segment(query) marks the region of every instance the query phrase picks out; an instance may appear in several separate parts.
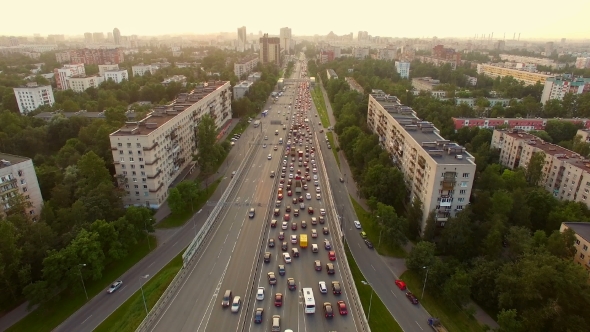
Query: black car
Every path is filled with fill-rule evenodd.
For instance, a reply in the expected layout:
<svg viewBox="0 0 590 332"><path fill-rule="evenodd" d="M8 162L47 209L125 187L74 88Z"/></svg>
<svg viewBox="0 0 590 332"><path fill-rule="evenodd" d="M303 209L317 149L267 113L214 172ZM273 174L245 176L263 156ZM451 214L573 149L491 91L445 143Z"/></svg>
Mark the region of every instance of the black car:
<svg viewBox="0 0 590 332"><path fill-rule="evenodd" d="M372 249L374 248L372 242L371 242L368 240L364 240L364 241L368 248Z"/></svg>
<svg viewBox="0 0 590 332"><path fill-rule="evenodd" d="M266 263L270 263L271 259L271 253L269 252L265 252L264 257L264 262Z"/></svg>
<svg viewBox="0 0 590 332"><path fill-rule="evenodd" d="M326 301L323 305L324 313L326 318L333 318L333 309L331 303L327 302Z"/></svg>
<svg viewBox="0 0 590 332"><path fill-rule="evenodd" d="M279 275L284 276L286 272L285 267L285 265L280 264L279 266L278 264Z"/></svg>
<svg viewBox="0 0 590 332"><path fill-rule="evenodd" d="M295 279L293 278L288 278L287 281L287 285L289 290L296 290L296 286Z"/></svg>
<svg viewBox="0 0 590 332"><path fill-rule="evenodd" d="M339 282L338 281L334 281L333 280L332 285L333 294L337 295L341 294L341 287Z"/></svg>
<svg viewBox="0 0 590 332"><path fill-rule="evenodd" d="M258 324L262 322L263 316L263 312L264 312L263 308L257 308L255 312L255 315L254 322Z"/></svg>
<svg viewBox="0 0 590 332"><path fill-rule="evenodd" d="M287 242L283 241L285 242L282 242L281 250L283 251L287 251L288 250L288 246Z"/></svg>
<svg viewBox="0 0 590 332"><path fill-rule="evenodd" d="M272 247L271 248L275 246L275 240L272 238L268 240L268 247Z"/></svg>
<svg viewBox="0 0 590 332"><path fill-rule="evenodd" d="M419 304L418 303L418 300L416 296L412 293L407 291L406 296L411 303L415 305Z"/></svg>

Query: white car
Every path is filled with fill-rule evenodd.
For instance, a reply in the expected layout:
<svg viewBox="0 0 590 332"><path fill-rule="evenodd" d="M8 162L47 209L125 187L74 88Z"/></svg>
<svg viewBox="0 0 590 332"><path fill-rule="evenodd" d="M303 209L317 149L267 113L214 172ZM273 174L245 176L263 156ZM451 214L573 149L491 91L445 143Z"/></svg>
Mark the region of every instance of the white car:
<svg viewBox="0 0 590 332"><path fill-rule="evenodd" d="M268 140L268 136L266 136L265 135L264 140Z"/></svg>
<svg viewBox="0 0 590 332"><path fill-rule="evenodd" d="M320 209L320 214L321 216L325 216L326 214L325 209L323 208Z"/></svg>
<svg viewBox="0 0 590 332"><path fill-rule="evenodd" d="M313 176L313 180L318 180L318 178L317 174L314 174Z"/></svg>
<svg viewBox="0 0 590 332"><path fill-rule="evenodd" d="M265 144L263 144L263 148L266 148L268 146Z"/></svg>
<svg viewBox="0 0 590 332"><path fill-rule="evenodd" d="M239 311L241 303L241 299L240 296L235 296L232 303L231 308L231 312L235 313Z"/></svg>
<svg viewBox="0 0 590 332"><path fill-rule="evenodd" d="M317 173L317 168L313 168L312 171L313 173Z"/></svg>
<svg viewBox="0 0 590 332"><path fill-rule="evenodd" d="M272 156L270 153L267 158L269 160L273 159L272 158Z"/></svg>
<svg viewBox="0 0 590 332"><path fill-rule="evenodd" d="M260 301L264 300L264 287L258 287L257 294L256 293L256 298L259 302Z"/></svg>
<svg viewBox="0 0 590 332"><path fill-rule="evenodd" d="M310 193L306 193L306 198L307 200L311 200L311 198L312 198Z"/></svg>
<svg viewBox="0 0 590 332"><path fill-rule="evenodd" d="M293 175L291 172L289 175L289 179L293 179Z"/></svg>
<svg viewBox="0 0 590 332"><path fill-rule="evenodd" d="M316 188L316 193L320 193L321 191L319 187Z"/></svg>
<svg viewBox="0 0 590 332"><path fill-rule="evenodd" d="M288 227L288 222L284 221L282 224L281 228L284 230L286 230Z"/></svg>
<svg viewBox="0 0 590 332"><path fill-rule="evenodd" d="M325 281L320 281L319 283L319 287L320 293L325 294L327 293L327 287Z"/></svg>
<svg viewBox="0 0 590 332"><path fill-rule="evenodd" d="M361 229L361 225L359 221L357 220L353 221L354 224L357 229Z"/></svg>
<svg viewBox="0 0 590 332"><path fill-rule="evenodd" d="M321 199L321 195L319 194L320 193L316 194L316 199L319 200Z"/></svg>
<svg viewBox="0 0 590 332"><path fill-rule="evenodd" d="M297 235L291 235L291 243L293 244L297 244Z"/></svg>
<svg viewBox="0 0 590 332"><path fill-rule="evenodd" d="M300 204L301 205L299 205L301 210L305 209L305 205L302 201Z"/></svg>
<svg viewBox="0 0 590 332"><path fill-rule="evenodd" d="M289 254L290 253L283 253L283 256L285 263L291 263L291 258Z"/></svg>

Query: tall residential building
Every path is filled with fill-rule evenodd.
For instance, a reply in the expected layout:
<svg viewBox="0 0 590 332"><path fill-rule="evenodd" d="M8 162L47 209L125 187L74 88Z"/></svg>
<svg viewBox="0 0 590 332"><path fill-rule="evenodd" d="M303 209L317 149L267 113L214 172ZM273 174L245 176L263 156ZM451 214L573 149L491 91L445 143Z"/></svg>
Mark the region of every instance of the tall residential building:
<svg viewBox="0 0 590 332"><path fill-rule="evenodd" d="M241 26L243 27L237 29L238 39L238 51L243 52L245 51L246 47L247 40L247 36L246 27L245 26Z"/></svg>
<svg viewBox="0 0 590 332"><path fill-rule="evenodd" d="M396 59L397 55L397 49L395 48L381 48L383 49L378 49L377 54L377 59L381 60L392 61Z"/></svg>
<svg viewBox="0 0 590 332"><path fill-rule="evenodd" d="M36 221L41 211L43 200L33 163L30 158L8 154L0 153L0 216L5 214L6 210L11 208L10 199L20 194L29 203L25 208L24 212L34 221Z"/></svg>
<svg viewBox="0 0 590 332"><path fill-rule="evenodd" d="M545 45L545 51L546 55L551 55L551 54L554 50L554 42L547 42Z"/></svg>
<svg viewBox="0 0 590 332"><path fill-rule="evenodd" d="M98 65L99 72L99 76L104 76L105 72L111 70L117 70L119 69L119 65L117 64L105 64L103 65Z"/></svg>
<svg viewBox="0 0 590 332"><path fill-rule="evenodd" d="M91 87L98 88L100 84L104 81L103 77L96 75L91 76L74 76L66 78L68 88L75 92L79 93L84 91Z"/></svg>
<svg viewBox="0 0 590 332"><path fill-rule="evenodd" d="M169 186L181 172L184 168L191 165L193 155L198 154L198 142L196 132L202 117L207 114L213 118L218 129L228 120L232 118L231 101L231 87L228 81L212 81L194 89L189 93L181 93L172 104L164 106L157 106L150 115L138 122L128 122L121 128L109 135L118 185L127 193L123 199L125 206L145 206L157 209L167 198Z"/></svg>
<svg viewBox="0 0 590 332"><path fill-rule="evenodd" d="M412 87L417 90L422 91L433 91L437 90L437 87L441 84L440 80L434 79L430 77L420 77L416 78L412 78Z"/></svg>
<svg viewBox="0 0 590 332"><path fill-rule="evenodd" d="M85 33L84 34L84 39L86 44L92 44L93 42L93 37L92 33L87 32Z"/></svg>
<svg viewBox="0 0 590 332"><path fill-rule="evenodd" d="M499 127L524 131L529 131L534 130L539 131L544 130L550 120L554 119L542 118L452 118L455 125L455 130L458 130L464 127L476 127L488 129L493 129ZM561 118L559 122L567 122L582 126L584 128L590 128L590 119L570 118ZM506 101L508 99L492 98L486 98L491 104L496 100ZM586 140L586 132L579 129L577 134L582 136ZM474 100L472 105L476 104Z"/></svg>
<svg viewBox="0 0 590 332"><path fill-rule="evenodd" d="M590 92L590 78L569 78L560 76L558 77L553 77L547 78L546 82L545 82L541 100L543 104L552 99L562 100L567 93L578 94L586 93Z"/></svg>
<svg viewBox="0 0 590 332"><path fill-rule="evenodd" d="M291 28L285 27L280 29L280 41L281 49L283 49L285 54L291 54L290 49L291 51L292 45L292 37Z"/></svg>
<svg viewBox="0 0 590 332"><path fill-rule="evenodd" d="M354 58L359 59L361 60L366 58L369 57L370 53L370 49L367 47L354 47L352 51L352 54Z"/></svg>
<svg viewBox="0 0 590 332"><path fill-rule="evenodd" d="M69 50L71 63L94 64L98 65L101 64L118 64L124 61L124 54L122 49L92 49L84 48L86 49Z"/></svg>
<svg viewBox="0 0 590 332"><path fill-rule="evenodd" d="M243 59L238 61L234 63L234 74L239 78L243 77L242 76L242 75L246 75L253 71L255 69L259 62L259 56L255 56L248 59Z"/></svg>
<svg viewBox="0 0 590 332"><path fill-rule="evenodd" d="M587 159L574 152L557 145L546 142L533 135L513 129L514 130L494 130L491 146L500 150L500 163L504 166L513 169L520 167L527 168L534 153L544 153L545 158L539 185L559 199L580 202L590 206L590 164Z"/></svg>
<svg viewBox="0 0 590 332"><path fill-rule="evenodd" d="M13 89L17 102L19 110L21 114L26 114L34 110L43 105L47 105L52 106L55 102L54 96L53 94L51 85L41 86L34 82L29 82L25 86L14 88Z"/></svg>
<svg viewBox="0 0 590 332"><path fill-rule="evenodd" d="M114 28L113 33L113 37L115 45L120 45L121 43L121 34L118 28Z"/></svg>
<svg viewBox="0 0 590 332"><path fill-rule="evenodd" d="M583 267L588 275L590 276L590 223L584 222L563 222L560 227L560 232L564 232L565 230L570 229L574 231L576 239L574 245L576 253L574 257L574 262Z"/></svg>
<svg viewBox="0 0 590 332"><path fill-rule="evenodd" d="M367 31L359 31L357 35L357 41L361 42L363 41L367 41L369 40L369 36Z"/></svg>
<svg viewBox="0 0 590 332"><path fill-rule="evenodd" d="M95 43L102 43L104 40L104 33L102 32L96 32L92 34L94 44Z"/></svg>
<svg viewBox="0 0 590 332"><path fill-rule="evenodd" d="M418 198L422 201L423 209L422 230L429 215L433 211L438 226L443 226L449 217L453 217L468 204L471 192L476 169L474 157L467 152L465 148L440 136L440 132L432 123L420 120L410 107L402 105L397 97L388 95L380 90L373 90L369 97L367 122L370 129L379 136L380 145L390 154L394 163L402 171L407 188L410 193L410 199Z"/></svg>
<svg viewBox="0 0 590 332"><path fill-rule="evenodd" d="M68 52L56 52L56 61L60 63L65 63L70 61L70 56Z"/></svg>
<svg viewBox="0 0 590 332"><path fill-rule="evenodd" d="M395 66L397 73L401 76L399 77L407 79L409 78L410 68L410 62L400 61L395 61Z"/></svg>
<svg viewBox="0 0 590 332"><path fill-rule="evenodd" d="M576 59L575 66L576 68L581 69L590 68L590 57L577 57Z"/></svg>
<svg viewBox="0 0 590 332"><path fill-rule="evenodd" d="M132 72L134 77L141 76L148 72L153 75L156 72L157 68L151 65L150 65L138 64L140 65L136 65L132 66Z"/></svg>
<svg viewBox="0 0 590 332"><path fill-rule="evenodd" d="M273 63L280 67L281 64L281 60L280 37L268 37L268 34L264 34L264 36L259 39L260 49L259 57L262 64Z"/></svg>
<svg viewBox="0 0 590 332"><path fill-rule="evenodd" d="M80 77L85 76L85 68L84 64L78 63L80 64L67 64L62 67L64 68L58 68L54 69L54 78L56 82L57 88L59 90L66 90L69 88L67 79L71 77Z"/></svg>
<svg viewBox="0 0 590 332"><path fill-rule="evenodd" d="M553 77L554 76L542 73L534 73L522 70L507 68L502 67L489 64L477 64L477 73L492 77L501 77L510 76L517 80L522 81L526 85L535 85L538 81L543 85L549 77Z"/></svg>

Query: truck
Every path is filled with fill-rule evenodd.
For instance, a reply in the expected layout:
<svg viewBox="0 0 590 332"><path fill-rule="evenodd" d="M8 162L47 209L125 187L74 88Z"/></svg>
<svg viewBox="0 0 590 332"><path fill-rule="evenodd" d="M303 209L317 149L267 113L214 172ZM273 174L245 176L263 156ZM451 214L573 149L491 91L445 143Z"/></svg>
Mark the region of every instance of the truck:
<svg viewBox="0 0 590 332"><path fill-rule="evenodd" d="M253 122L253 124L254 128L255 128L259 127L261 122L260 120L257 120Z"/></svg>
<svg viewBox="0 0 590 332"><path fill-rule="evenodd" d="M296 180L295 183L295 192L298 194L300 194L302 190L302 185L301 180Z"/></svg>
<svg viewBox="0 0 590 332"><path fill-rule="evenodd" d="M431 326L432 329L438 332L448 332L448 330L443 326L438 318L437 318L432 317L428 318L428 325Z"/></svg>
<svg viewBox="0 0 590 332"><path fill-rule="evenodd" d="M301 234L300 237L300 247L302 248L306 248L308 245L307 234Z"/></svg>

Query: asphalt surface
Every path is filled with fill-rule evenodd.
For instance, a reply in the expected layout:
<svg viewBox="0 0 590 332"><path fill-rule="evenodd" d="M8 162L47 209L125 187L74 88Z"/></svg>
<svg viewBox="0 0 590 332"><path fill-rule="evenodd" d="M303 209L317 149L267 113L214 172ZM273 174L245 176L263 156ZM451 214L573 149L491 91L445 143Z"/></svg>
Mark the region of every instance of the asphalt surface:
<svg viewBox="0 0 590 332"><path fill-rule="evenodd" d="M294 99L297 85L291 85L276 104L271 104L268 116L261 118L262 128L253 129L262 131L262 137L268 136L268 140L261 140L258 144L252 164L241 176L232 204L224 211L225 215L205 249L198 254L197 261L191 268L190 275L181 286L176 295L154 326L152 331L270 331L271 317L277 314L281 316L281 330L288 328L298 331L357 331L355 325L358 319L354 314L343 283L343 295L319 294L318 281L326 281L329 289L332 280L341 281L338 256L343 253L336 253L335 275L327 275L325 265L328 261L328 255L322 244L325 237L331 241L331 234L322 235L321 226L336 227L329 219L325 225L311 225L310 217L304 210L297 218L290 212L291 222L296 221L299 227L296 231L280 229L286 205L292 205L292 197L286 195L281 205L280 217L272 217L275 204L281 159L284 146L277 143L280 136L286 141L286 134L281 125L271 125L270 120L280 120L286 124L285 112L288 102ZM323 317L322 303L330 301L335 310L337 300L344 300L349 307L349 316L341 316L336 312L334 319L328 320ZM316 304L316 314L304 315L300 293L302 287L313 287ZM232 290L233 295L242 297L242 304L238 313L231 313L229 308L222 308L221 300L226 289ZM284 232L290 253L292 247L299 248L300 257L292 257L293 262L284 264L278 235L280 231ZM319 218L319 208L326 208L323 197L318 201L315 197L315 187L311 184L308 191L312 193L312 200L304 200L305 208L312 205L316 212L314 216ZM308 233L309 247L301 250L298 244L290 244L289 235L298 234ZM262 324L253 324L254 309L264 308L264 318ZM278 291L284 295L283 307L274 307L274 296ZM255 300L255 291L258 286L265 287L265 298L261 301ZM277 285L268 285L267 274L270 270L276 273ZM295 278L297 290L287 290L286 278ZM271 263L263 263L262 255L266 251L272 252ZM246 214L251 206L256 209L256 217L250 220ZM278 273L278 263L286 266L286 275L281 277ZM322 272L315 271L313 264L316 259L322 262ZM318 253L311 253L311 243L317 243L321 249ZM278 246L267 248L268 238L274 238ZM278 219L278 228L270 228L270 219ZM313 227L318 230L318 239L310 238ZM322 189L325 177L318 168ZM305 230L300 227L302 219L309 225ZM277 178L269 178L272 170L277 172ZM293 76L299 77L299 66ZM272 148L275 144L279 147L276 152ZM266 148L261 147L262 143L269 143ZM267 160L269 152L273 159ZM275 130L279 130L279 135L274 135Z"/></svg>

